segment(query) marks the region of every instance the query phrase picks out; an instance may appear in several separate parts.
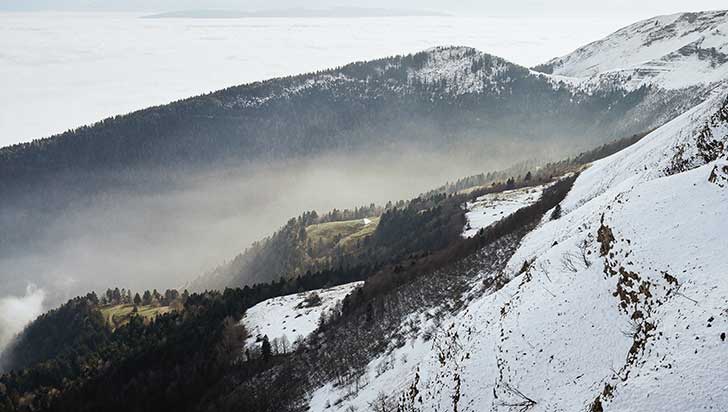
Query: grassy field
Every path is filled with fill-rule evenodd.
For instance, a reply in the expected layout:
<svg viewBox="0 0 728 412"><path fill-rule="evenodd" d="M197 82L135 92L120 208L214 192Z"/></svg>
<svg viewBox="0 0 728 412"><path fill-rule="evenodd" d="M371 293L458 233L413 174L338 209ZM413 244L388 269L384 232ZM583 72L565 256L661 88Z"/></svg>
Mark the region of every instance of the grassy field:
<svg viewBox="0 0 728 412"><path fill-rule="evenodd" d="M375 217L368 219L368 223L363 219L335 222L322 223L308 226L306 229L307 236L314 242L320 242L331 248L339 246L346 250L355 246L357 241L373 233L379 222L379 217Z"/></svg>
<svg viewBox="0 0 728 412"><path fill-rule="evenodd" d="M120 304L122 305L107 306L101 308L102 315L111 328L115 329L127 323L133 312L134 305L128 304ZM150 320L161 314L169 313L172 309L168 306L139 305L138 308L137 314L141 316L146 320Z"/></svg>
<svg viewBox="0 0 728 412"><path fill-rule="evenodd" d="M339 241L339 245L342 249L347 250L351 248L356 246L358 240L363 240L364 238L373 234L377 227L380 219L379 217L375 217L370 219L371 223L364 225L357 231L343 238Z"/></svg>

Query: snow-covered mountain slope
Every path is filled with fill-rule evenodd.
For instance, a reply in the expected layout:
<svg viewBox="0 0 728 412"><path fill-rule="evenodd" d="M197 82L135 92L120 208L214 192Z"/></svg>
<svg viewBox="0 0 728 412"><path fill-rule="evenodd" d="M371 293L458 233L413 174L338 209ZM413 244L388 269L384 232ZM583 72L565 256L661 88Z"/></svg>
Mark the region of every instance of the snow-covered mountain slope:
<svg viewBox="0 0 728 412"><path fill-rule="evenodd" d="M536 68L554 75L581 79L585 85L595 86L609 84L619 84L632 90L644 85L655 85L667 89L677 89L720 82L728 78L728 10L694 13L683 13L652 18L626 27L601 40L589 44L568 55L552 60Z"/></svg>
<svg viewBox="0 0 728 412"><path fill-rule="evenodd" d="M361 65L369 64L376 75L385 76L396 74L387 84L386 90L376 91L376 98L385 93L411 93L423 85L437 85L440 91L452 96L457 96L470 93L497 95L510 92L512 84L524 77L536 80L541 78L537 73L530 73L527 68L470 47L454 46L441 46L431 48L416 54L399 59L395 58L383 59L367 63L357 63ZM353 69L321 74L283 83L281 88L274 88L269 95L237 95L235 99L224 103L229 108L261 107L270 102L279 99L291 99L305 94L315 89L326 90L339 94L342 85L354 86L358 88L369 89L374 88L369 78L362 78Z"/></svg>
<svg viewBox="0 0 728 412"><path fill-rule="evenodd" d="M655 131L630 148L599 161L583 172L562 204L562 218L550 221L548 212L539 227L526 236L501 275L509 281L501 289L488 289L445 322L434 338L416 333L406 344L372 360L357 389L327 384L310 394L311 410L373 410L382 405L408 411L675 411L698 410L724 411L728 401L728 371L725 367L725 355L728 350L728 182L728 90L724 90L693 109ZM481 273L484 280L494 274ZM485 287L481 282L473 290Z"/></svg>
<svg viewBox="0 0 728 412"><path fill-rule="evenodd" d="M408 71L408 80L409 84L416 82L428 84L443 83L448 93L455 95L461 95L469 93L491 93L495 95L510 92L512 85L520 76L533 76L525 68L501 58L467 47L434 47L424 52L427 57L426 61L421 67Z"/></svg>
<svg viewBox="0 0 728 412"><path fill-rule="evenodd" d="M253 346L260 342L263 336L267 336L271 340L285 338L289 344L293 345L300 337L306 337L317 328L322 315L332 310L350 292L364 283L362 282L354 282L334 287L272 298L264 301L247 310L242 322L250 335L245 346Z"/></svg>
<svg viewBox="0 0 728 412"><path fill-rule="evenodd" d="M512 214L522 208L530 205L539 200L545 186L534 186L480 196L475 201L466 203L465 208L467 211L465 215L467 222L462 235L463 237L470 238L476 235L478 231L495 223Z"/></svg>

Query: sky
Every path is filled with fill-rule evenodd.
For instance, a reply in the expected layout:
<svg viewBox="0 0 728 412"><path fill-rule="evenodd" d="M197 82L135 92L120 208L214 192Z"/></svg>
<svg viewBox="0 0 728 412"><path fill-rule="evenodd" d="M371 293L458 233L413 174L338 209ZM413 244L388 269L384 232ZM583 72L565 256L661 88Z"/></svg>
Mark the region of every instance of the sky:
<svg viewBox="0 0 728 412"><path fill-rule="evenodd" d="M365 5L371 7L418 9L425 9L449 12L462 15L561 15L565 14L588 15L616 14L648 17L653 15L677 12L727 8L724 0L696 0L689 2L682 0L615 0L605 1L553 0L547 1L525 0L494 1L490 0L368 0ZM67 10L80 11L84 10L103 11L166 11L186 9L220 9L251 10L293 8L363 7L362 2L349 0L159 0L0 0L0 10Z"/></svg>

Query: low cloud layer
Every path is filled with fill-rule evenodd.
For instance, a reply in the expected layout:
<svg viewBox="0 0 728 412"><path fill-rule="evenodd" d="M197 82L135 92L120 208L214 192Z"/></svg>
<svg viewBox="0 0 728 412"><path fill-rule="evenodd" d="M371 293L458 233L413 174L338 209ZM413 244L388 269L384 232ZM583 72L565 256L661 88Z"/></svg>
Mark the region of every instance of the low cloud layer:
<svg viewBox="0 0 728 412"><path fill-rule="evenodd" d="M34 284L28 284L24 296L7 296L0 298L0 353L4 350L7 345L13 338L20 331L30 322L40 315L43 311L43 303L45 299L45 292L41 289L37 288Z"/></svg>
<svg viewBox="0 0 728 412"><path fill-rule="evenodd" d="M326 211L410 198L450 180L479 172L501 168L516 160L492 151L489 162L471 158L468 153L446 153L418 152L411 148L399 148L383 154L366 152L356 156L324 156L308 161L296 161L220 170L204 174L184 173L173 186L160 184L154 190L126 192L118 189L75 204L61 211L44 212L47 190L30 196L21 204L0 213L0 228L15 235L0 252L0 289L5 294L22 295L29 281L45 290L46 308L54 307L75 296L116 286L139 290L178 287L234 257L253 242L270 234L290 219L308 210ZM52 213L54 217L40 219L43 213ZM145 174L150 182L155 180L150 172Z"/></svg>

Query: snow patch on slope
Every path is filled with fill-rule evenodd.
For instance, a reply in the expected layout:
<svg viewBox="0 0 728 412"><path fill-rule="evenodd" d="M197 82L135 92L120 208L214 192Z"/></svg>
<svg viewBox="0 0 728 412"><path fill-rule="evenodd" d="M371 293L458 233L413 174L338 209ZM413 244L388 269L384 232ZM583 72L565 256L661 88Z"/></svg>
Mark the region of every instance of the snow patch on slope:
<svg viewBox="0 0 728 412"><path fill-rule="evenodd" d="M446 91L451 94L456 95L475 93L491 92L497 94L505 93L510 88L510 84L514 79L510 77L511 70L521 68L501 58L484 53L472 48L464 47L436 47L426 51L427 60L423 67L417 70L409 70L409 82L416 81L428 84L443 83ZM523 68L523 74L527 73L527 69Z"/></svg>
<svg viewBox="0 0 728 412"><path fill-rule="evenodd" d="M309 405L311 411L340 410L354 406L357 411L375 410L372 406L380 402L383 393L403 393L407 391L411 378L417 374L421 360L431 356L432 342L427 340L420 336L415 336L410 338L404 346L392 348L374 359L369 363L358 381L358 387L336 386L331 381L313 393ZM413 314L410 319L418 322L422 329L430 329L434 322L423 314ZM355 399L347 402L341 400L352 397Z"/></svg>
<svg viewBox="0 0 728 412"><path fill-rule="evenodd" d="M480 230L489 226L511 215L520 209L531 205L538 201L546 186L537 186L535 187L528 187L480 196L475 201L466 203L465 207L467 211L465 215L467 222L463 232L462 236L466 238L470 238L476 235Z"/></svg>
<svg viewBox="0 0 728 412"><path fill-rule="evenodd" d="M306 337L316 329L322 313L329 313L347 295L355 289L363 284L363 282L354 282L325 289L321 289L300 293L272 298L264 301L247 310L245 315L241 321L250 334L245 346L254 346L258 340L265 336L271 340L285 337L289 343L294 343L301 337ZM320 299L319 303L310 306L306 301L309 296L317 295Z"/></svg>

